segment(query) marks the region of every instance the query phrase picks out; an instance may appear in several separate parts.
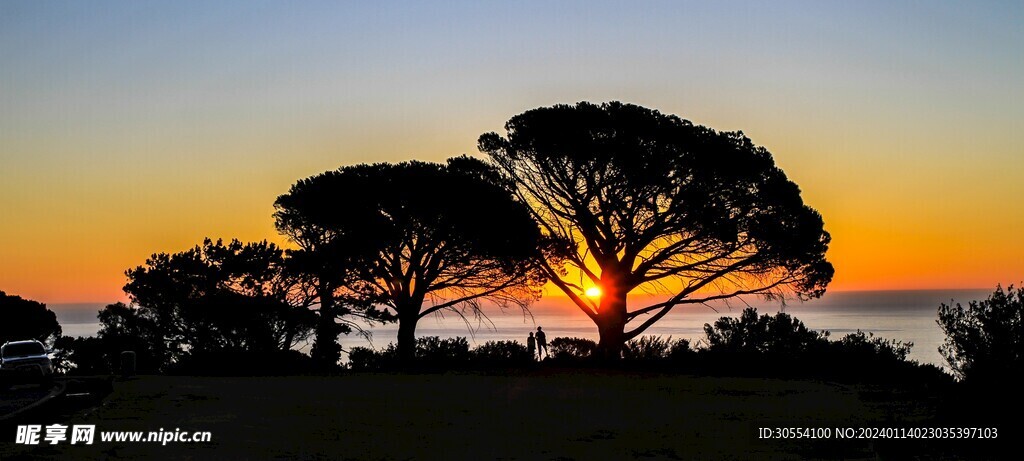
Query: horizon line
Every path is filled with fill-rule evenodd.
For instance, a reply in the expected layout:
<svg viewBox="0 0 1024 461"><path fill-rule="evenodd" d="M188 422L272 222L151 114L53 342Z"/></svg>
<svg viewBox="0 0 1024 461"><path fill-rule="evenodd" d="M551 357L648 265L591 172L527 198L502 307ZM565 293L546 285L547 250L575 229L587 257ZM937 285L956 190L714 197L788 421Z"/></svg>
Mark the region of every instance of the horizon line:
<svg viewBox="0 0 1024 461"><path fill-rule="evenodd" d="M896 289L891 288L877 289L840 289L827 291L825 295L837 293L863 293L904 292L947 291L993 291L992 287L970 287L962 288L918 288ZM43 302L46 306L55 305L106 305L125 301L118 300L114 301L83 301L61 302ZM671 293L662 294L640 293L626 295L630 297L661 296L671 296ZM560 292L549 294L545 294L541 299L553 297L564 298L568 297Z"/></svg>

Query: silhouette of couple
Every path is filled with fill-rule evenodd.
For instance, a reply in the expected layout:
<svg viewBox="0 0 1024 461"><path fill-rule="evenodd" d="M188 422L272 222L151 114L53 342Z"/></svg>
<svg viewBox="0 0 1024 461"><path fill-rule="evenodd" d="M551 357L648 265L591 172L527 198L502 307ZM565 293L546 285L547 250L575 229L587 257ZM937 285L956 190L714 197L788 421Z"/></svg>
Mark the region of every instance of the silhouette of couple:
<svg viewBox="0 0 1024 461"><path fill-rule="evenodd" d="M528 351L532 360L536 354L537 360L543 360L544 358L549 356L547 346L546 335L538 325L536 337L533 332L530 332L527 342Z"/></svg>

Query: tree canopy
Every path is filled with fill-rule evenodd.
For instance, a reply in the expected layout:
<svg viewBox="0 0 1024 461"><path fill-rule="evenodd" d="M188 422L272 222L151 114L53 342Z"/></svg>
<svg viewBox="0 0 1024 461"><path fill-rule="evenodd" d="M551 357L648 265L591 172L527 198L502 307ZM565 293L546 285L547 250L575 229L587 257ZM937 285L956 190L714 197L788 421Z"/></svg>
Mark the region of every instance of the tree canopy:
<svg viewBox="0 0 1024 461"><path fill-rule="evenodd" d="M947 336L939 350L953 371L962 379L977 382L986 382L1002 380L1009 376L1018 376L1024 367L1024 288L1015 288L1011 285L1006 291L1000 285L986 300L972 301L966 306L941 303L938 313L938 323Z"/></svg>
<svg viewBox="0 0 1024 461"><path fill-rule="evenodd" d="M276 201L277 228L301 247L294 256L310 262L309 266L326 273L333 286L330 295L354 306L380 306L399 320L398 349L406 360L413 354L415 323L422 317L444 310L462 316L480 314L481 301L488 300L503 306L524 306L538 296L543 277L534 270L540 233L527 208L510 194L495 171L479 160L459 156L441 164L414 161L395 164L384 163L352 165L301 180Z"/></svg>
<svg viewBox="0 0 1024 461"><path fill-rule="evenodd" d="M57 320L55 313L47 308L45 304L0 291L0 345L9 341L13 341L34 339L51 345L62 334L62 330Z"/></svg>
<svg viewBox="0 0 1024 461"><path fill-rule="evenodd" d="M772 155L739 132L719 132L655 110L616 102L599 104L583 103L534 109L511 118L505 126L506 136L488 132L479 138L479 148L512 184L519 199L527 204L545 236L558 245L549 246L542 264L546 275L599 327L602 351L616 358L624 342L638 335L672 310L673 306L755 294L773 298L788 296L811 298L822 295L834 272L825 255L830 239L820 215L802 202L799 189L774 163ZM636 289L668 295L667 299L629 311L625 295ZM603 294L597 303L582 296L587 283L599 286Z"/></svg>
<svg viewBox="0 0 1024 461"><path fill-rule="evenodd" d="M245 243L235 240L228 243L206 239L202 245L176 254L159 253L151 256L144 265L126 271L128 281L124 288L139 312L129 312L132 308L120 305L109 306L100 314L104 324L100 337L127 335L158 338L163 343L154 350L172 362L183 356L223 350L250 351L288 350L307 338L312 328L313 314L308 308L310 300L308 283L284 270L283 251L273 244L265 242Z"/></svg>

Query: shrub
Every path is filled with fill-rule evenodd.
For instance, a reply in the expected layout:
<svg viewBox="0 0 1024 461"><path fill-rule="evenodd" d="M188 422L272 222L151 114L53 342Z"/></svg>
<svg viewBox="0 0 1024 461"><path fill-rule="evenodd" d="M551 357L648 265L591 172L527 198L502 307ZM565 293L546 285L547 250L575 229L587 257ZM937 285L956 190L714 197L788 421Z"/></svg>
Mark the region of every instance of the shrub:
<svg viewBox="0 0 1024 461"><path fill-rule="evenodd" d="M365 347L353 347L348 352L349 361L348 365L351 369L359 371L376 370L388 367L397 361L397 353L392 357L387 357L383 351L379 352Z"/></svg>
<svg viewBox="0 0 1024 461"><path fill-rule="evenodd" d="M623 358L627 360L648 361L662 360L668 358L674 345L671 336L665 339L659 336L643 336L639 338L629 341L625 343L622 352Z"/></svg>
<svg viewBox="0 0 1024 461"><path fill-rule="evenodd" d="M705 324L704 328L708 344L708 350L714 352L728 352L750 355L763 354L792 356L801 355L824 344L826 335L809 329L799 320L781 311L774 316L764 315L758 317L756 309L746 308L739 318L722 317L713 325Z"/></svg>
<svg viewBox="0 0 1024 461"><path fill-rule="evenodd" d="M436 367L440 366L447 367L464 366L469 360L470 356L468 340L464 337L448 338L442 338L435 336L428 336L416 339L416 366ZM398 352L396 344L390 342L386 347L379 351L363 347L353 347L349 352L349 367L354 370L381 370L398 368L400 364Z"/></svg>
<svg viewBox="0 0 1024 461"><path fill-rule="evenodd" d="M855 333L851 333L832 343L835 348L842 353L855 358L879 360L900 361L905 361L913 345L913 342L904 342L876 337L871 333L865 333L859 330Z"/></svg>
<svg viewBox="0 0 1024 461"><path fill-rule="evenodd" d="M468 361L469 357L469 347L468 340L464 337L447 338L443 339L436 336L427 336L416 339L416 359L422 363L438 364L449 363L464 363Z"/></svg>
<svg viewBox="0 0 1024 461"><path fill-rule="evenodd" d="M967 308L958 303L956 306L941 304L938 313L938 322L946 335L945 343L939 349L954 372L965 381L993 382L1008 376L1019 376L1024 362L1024 288L1016 289L1011 285L1005 292L1000 285L986 300L970 302Z"/></svg>
<svg viewBox="0 0 1024 461"><path fill-rule="evenodd" d="M516 341L504 340L506 341L489 341L478 347L472 350L472 360L484 364L520 364L529 362L533 359L526 346Z"/></svg>
<svg viewBox="0 0 1024 461"><path fill-rule="evenodd" d="M752 376L810 377L832 379L848 382L900 382L941 383L948 382L949 376L941 373L935 367L923 366L907 359L913 343L876 337L872 334L859 331L830 342L829 333L810 330L799 320L783 313L758 316L754 309L745 309L739 319L724 317L711 325L705 325L708 347L697 351L696 366L704 372L738 374Z"/></svg>
<svg viewBox="0 0 1024 461"><path fill-rule="evenodd" d="M692 361L697 355L697 351L692 348L689 341L686 339L680 339L671 343L668 358L674 362Z"/></svg>
<svg viewBox="0 0 1024 461"><path fill-rule="evenodd" d="M551 357L558 360L576 360L589 358L597 350L597 343L589 339L570 337L557 337L550 341L549 346Z"/></svg>

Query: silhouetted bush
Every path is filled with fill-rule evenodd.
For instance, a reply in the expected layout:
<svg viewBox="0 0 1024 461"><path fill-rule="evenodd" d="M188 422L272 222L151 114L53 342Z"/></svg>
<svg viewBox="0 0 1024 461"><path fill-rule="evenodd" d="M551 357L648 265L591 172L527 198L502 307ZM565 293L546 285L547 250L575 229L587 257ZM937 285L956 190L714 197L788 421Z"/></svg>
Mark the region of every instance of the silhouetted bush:
<svg viewBox="0 0 1024 461"><path fill-rule="evenodd" d="M1009 376L1019 376L1024 368L1024 288L1016 289L1011 285L1005 292L1000 285L986 300L972 301L965 307L958 303L954 306L941 304L938 313L938 323L946 334L946 339L940 350L951 368L963 381L997 382Z"/></svg>
<svg viewBox="0 0 1024 461"><path fill-rule="evenodd" d="M707 349L712 352L725 352L748 355L780 355L791 356L802 355L823 344L826 335L809 329L800 321L785 313L778 313L774 316L764 315L758 317L756 309L746 308L739 318L722 317L712 325L705 324L704 328L708 344Z"/></svg>
<svg viewBox="0 0 1024 461"><path fill-rule="evenodd" d="M694 349L688 340L656 336L642 336L626 343L623 352L623 368L719 375L826 379L849 382L942 384L950 384L951 378L937 367L907 360L912 343L876 337L872 334L859 331L830 342L830 333L810 330L799 320L785 313L759 316L755 309L746 309L738 318L724 317L705 328L707 346ZM442 369L528 365L534 363L525 346L515 341L490 341L469 352L466 338L423 337L417 340L415 368ZM608 366L608 362L591 361L597 351L597 344L588 338L556 337L548 344L552 361L561 366ZM397 348L391 344L379 351L356 347L349 351L349 367L354 370L397 369L399 364Z"/></svg>
<svg viewBox="0 0 1024 461"><path fill-rule="evenodd" d="M851 333L831 343L834 349L850 358L857 358L877 360L905 361L913 345L913 342L904 342L877 337L872 333L865 333L859 330L855 333Z"/></svg>
<svg viewBox="0 0 1024 461"><path fill-rule="evenodd" d="M348 366L350 369L358 371L377 370L383 369L394 365L397 361L397 357L385 357L383 351L376 351L372 349L364 347L353 347L348 352L349 361Z"/></svg>
<svg viewBox="0 0 1024 461"><path fill-rule="evenodd" d="M626 342L622 351L622 355L625 360L642 361L655 361L668 359L672 350L679 347L675 343L684 342L688 348L688 342L685 340L672 341L672 337L664 338L660 336L641 336L643 337Z"/></svg>
<svg viewBox="0 0 1024 461"><path fill-rule="evenodd" d="M679 363L692 361L697 356L697 351L692 348L689 341L685 339L680 339L671 343L669 351L669 358L672 362Z"/></svg>
<svg viewBox="0 0 1024 461"><path fill-rule="evenodd" d="M462 363L468 361L470 356L468 340L464 337L446 338L442 339L436 336L427 336L416 339L416 359L422 363L438 364L451 363Z"/></svg>
<svg viewBox="0 0 1024 461"><path fill-rule="evenodd" d="M594 354L597 349L597 343L588 339L572 337L556 337L550 341L549 346L550 354L553 359L560 360L576 360L589 358Z"/></svg>
<svg viewBox="0 0 1024 461"><path fill-rule="evenodd" d="M531 362L532 358L526 346L516 341L505 340L507 341L489 341L471 351L473 361L479 364L486 365L519 365Z"/></svg>
<svg viewBox="0 0 1024 461"><path fill-rule="evenodd" d="M699 371L707 373L757 376L808 377L853 382L904 382L948 384L950 377L936 367L906 360L913 344L876 337L872 334L859 331L845 336L838 340L830 341L828 332L818 332L807 329L803 323L785 313L758 316L755 309L745 309L738 319L723 317L712 325L705 325L708 346L697 351Z"/></svg>
<svg viewBox="0 0 1024 461"><path fill-rule="evenodd" d="M466 367L471 357L468 341L465 337L445 338L434 336L428 336L416 339L416 359L413 366L420 368L453 368ZM398 369L400 364L398 348L395 343L390 343L380 351L376 351L362 347L354 347L349 352L349 367L354 370L375 370Z"/></svg>
<svg viewBox="0 0 1024 461"><path fill-rule="evenodd" d="M982 425L995 426L1019 433L1022 425L1018 409L1024 405L1024 394L1020 389L1020 377L1024 368L1024 288L1016 288L1012 285L1005 290L1000 286L984 300L972 301L966 306L941 304L938 310L938 323L947 336L939 350L960 381L943 404L941 415L948 425ZM978 458L998 459L1015 446L1016 438L1007 437L998 451Z"/></svg>

